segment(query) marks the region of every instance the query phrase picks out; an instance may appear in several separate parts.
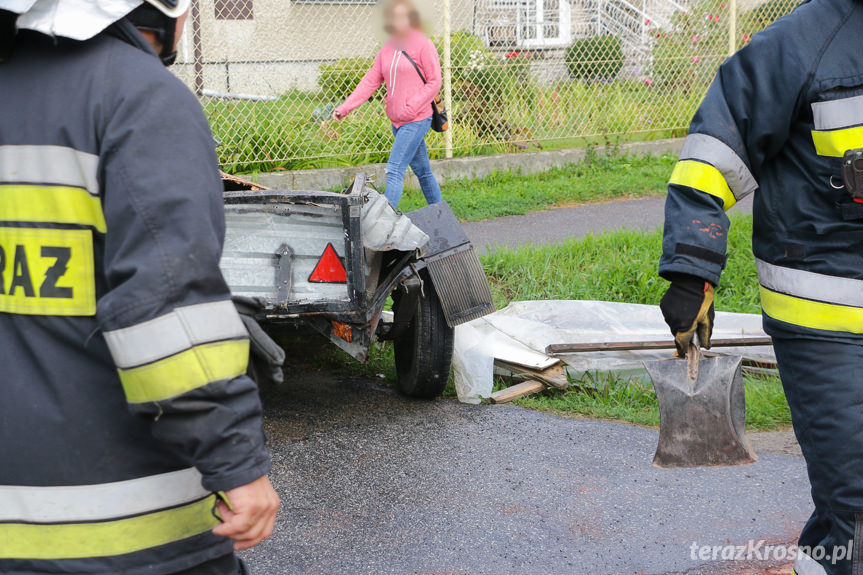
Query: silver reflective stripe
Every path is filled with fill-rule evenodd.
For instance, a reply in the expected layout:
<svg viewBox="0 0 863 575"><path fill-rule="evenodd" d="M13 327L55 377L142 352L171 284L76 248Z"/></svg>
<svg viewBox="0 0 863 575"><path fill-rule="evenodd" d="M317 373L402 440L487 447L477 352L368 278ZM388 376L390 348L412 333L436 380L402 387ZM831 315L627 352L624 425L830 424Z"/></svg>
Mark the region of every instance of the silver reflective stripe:
<svg viewBox="0 0 863 575"><path fill-rule="evenodd" d="M806 299L847 306L863 308L863 280L844 278L778 266L756 258L756 262L760 284L772 291Z"/></svg>
<svg viewBox="0 0 863 575"><path fill-rule="evenodd" d="M223 340L247 337L248 333L233 303L229 300L179 307L169 313L151 320L129 327L103 333L117 368L126 369L138 366L171 356L199 344Z"/></svg>
<svg viewBox="0 0 863 575"><path fill-rule="evenodd" d="M826 130L834 130L863 124L863 95L853 97L829 101L815 102L811 105L813 113L814 125L815 130L821 131Z"/></svg>
<svg viewBox="0 0 863 575"><path fill-rule="evenodd" d="M107 520L150 512L182 505L210 495L201 485L201 475L194 467L173 472L124 481L94 485L38 487L24 486L0 486L0 522L62 523Z"/></svg>
<svg viewBox="0 0 863 575"><path fill-rule="evenodd" d="M827 575L827 573L823 566L799 549L793 568L796 575Z"/></svg>
<svg viewBox="0 0 863 575"><path fill-rule="evenodd" d="M98 172L99 156L83 152L68 147L45 145L0 145L0 183L41 184L49 184L82 188L94 195L99 195Z"/></svg>
<svg viewBox="0 0 863 575"><path fill-rule="evenodd" d="M728 145L716 138L705 134L694 133L687 136L679 160L697 160L712 165L720 172L737 200L741 199L758 189L758 184L745 163Z"/></svg>

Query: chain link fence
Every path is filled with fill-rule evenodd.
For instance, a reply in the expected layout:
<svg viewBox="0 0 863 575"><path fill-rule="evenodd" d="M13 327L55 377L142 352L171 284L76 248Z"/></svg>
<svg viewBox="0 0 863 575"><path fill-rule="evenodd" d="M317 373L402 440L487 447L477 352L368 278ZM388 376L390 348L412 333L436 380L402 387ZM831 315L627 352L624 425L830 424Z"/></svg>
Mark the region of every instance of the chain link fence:
<svg viewBox="0 0 863 575"><path fill-rule="evenodd" d="M719 64L760 30L798 5L798 0L418 0L425 30L436 41L444 69L444 98L450 113L451 130L445 134L431 133L427 140L432 157L460 156L631 141L683 135ZM218 141L220 159L226 171L240 173L385 162L393 138L382 106L383 87L370 101L339 123L329 116L359 82L385 38L382 28L383 0L194 0L174 72L199 95Z"/></svg>

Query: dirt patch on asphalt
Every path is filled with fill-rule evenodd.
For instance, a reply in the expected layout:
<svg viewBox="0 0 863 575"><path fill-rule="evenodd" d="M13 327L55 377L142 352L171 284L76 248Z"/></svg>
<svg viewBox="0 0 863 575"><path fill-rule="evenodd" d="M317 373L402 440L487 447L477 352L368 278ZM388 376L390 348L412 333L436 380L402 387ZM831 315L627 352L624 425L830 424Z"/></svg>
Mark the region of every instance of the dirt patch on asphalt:
<svg viewBox="0 0 863 575"><path fill-rule="evenodd" d="M792 429L785 430L764 432L747 432L747 435L756 453L769 453L802 457L802 453Z"/></svg>

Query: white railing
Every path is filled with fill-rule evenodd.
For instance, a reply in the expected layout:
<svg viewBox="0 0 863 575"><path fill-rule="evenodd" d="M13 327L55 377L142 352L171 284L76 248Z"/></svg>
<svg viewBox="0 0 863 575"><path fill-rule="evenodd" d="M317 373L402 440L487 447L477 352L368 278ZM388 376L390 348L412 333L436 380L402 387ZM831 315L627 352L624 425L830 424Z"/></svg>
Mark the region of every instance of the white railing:
<svg viewBox="0 0 863 575"><path fill-rule="evenodd" d="M632 56L647 56L651 50L653 36L649 32L654 28L670 29L673 25L674 14L687 10L688 1L662 0L580 0L578 9L574 9L574 13L590 20L588 25L577 24L574 28L578 36L610 34L620 38L623 43L624 50Z"/></svg>

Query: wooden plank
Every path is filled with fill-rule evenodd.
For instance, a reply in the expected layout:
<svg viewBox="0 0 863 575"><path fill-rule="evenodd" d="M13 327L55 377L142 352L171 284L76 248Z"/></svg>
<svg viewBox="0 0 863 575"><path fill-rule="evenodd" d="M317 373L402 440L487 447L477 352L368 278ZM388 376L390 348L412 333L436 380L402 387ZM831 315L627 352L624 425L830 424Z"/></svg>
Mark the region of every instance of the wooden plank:
<svg viewBox="0 0 863 575"><path fill-rule="evenodd" d="M567 389L570 384L565 372L564 367L562 363L558 363L544 370L535 370L499 359L495 359L495 365L500 368L512 373L514 377L525 379L536 379L546 384L546 385L560 389Z"/></svg>
<svg viewBox="0 0 863 575"><path fill-rule="evenodd" d="M507 403L516 399L538 393L546 389L546 385L540 381L532 380L528 380L491 394L490 399L491 402L497 404Z"/></svg>
<svg viewBox="0 0 863 575"><path fill-rule="evenodd" d="M552 355L570 353L578 353L608 351L628 351L674 349L674 343L671 339L662 341L643 341L592 343L558 344L547 345L546 353ZM767 346L772 344L772 338L763 336L750 336L748 337L715 339L711 341L711 348L720 347Z"/></svg>

